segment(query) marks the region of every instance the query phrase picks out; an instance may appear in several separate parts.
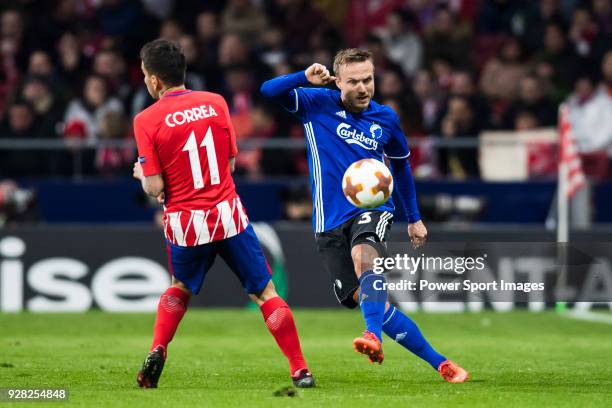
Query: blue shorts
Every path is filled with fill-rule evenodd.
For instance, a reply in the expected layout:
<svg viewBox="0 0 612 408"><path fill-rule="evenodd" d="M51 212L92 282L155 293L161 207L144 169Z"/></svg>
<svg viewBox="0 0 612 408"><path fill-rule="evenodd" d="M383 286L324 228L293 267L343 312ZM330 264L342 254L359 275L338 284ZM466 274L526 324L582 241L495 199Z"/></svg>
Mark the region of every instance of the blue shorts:
<svg viewBox="0 0 612 408"><path fill-rule="evenodd" d="M170 271L174 277L186 285L194 295L199 293L206 274L213 264L218 253L238 278L248 294L260 294L271 279L271 272L257 237L251 225L248 225L244 231L230 238L192 247L177 246L167 241L167 247Z"/></svg>

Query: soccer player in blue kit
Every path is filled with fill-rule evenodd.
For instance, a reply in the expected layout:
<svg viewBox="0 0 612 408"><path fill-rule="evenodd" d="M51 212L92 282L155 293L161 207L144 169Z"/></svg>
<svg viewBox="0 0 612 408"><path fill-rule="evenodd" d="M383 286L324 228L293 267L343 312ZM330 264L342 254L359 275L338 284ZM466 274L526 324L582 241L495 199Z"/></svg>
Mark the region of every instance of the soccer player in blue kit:
<svg viewBox="0 0 612 408"><path fill-rule="evenodd" d="M364 334L353 341L355 350L368 356L369 360L381 364L384 358L382 347L382 332L416 355L429 363L448 382L458 383L468 380L467 371L434 350L411 319L388 302L386 290L376 290L384 287L385 276L373 272L374 258L387 256L386 242L392 222L394 207L392 200L372 210L360 209L350 204L342 192L342 178L345 171L353 162L368 158L384 161L386 155L390 161L399 206L408 220L408 236L415 247L421 246L426 241L427 231L418 212L415 188L408 161L409 151L406 138L400 127L398 117L390 107L371 101L374 94L374 69L371 53L358 49L346 49L338 52L334 60L334 77L324 65L315 63L305 70L266 81L261 87L261 94L276 101L302 121L307 142L316 244L325 268L330 274L335 294L340 303L349 308L360 306L366 328ZM327 85L334 81L339 90L311 87Z"/></svg>

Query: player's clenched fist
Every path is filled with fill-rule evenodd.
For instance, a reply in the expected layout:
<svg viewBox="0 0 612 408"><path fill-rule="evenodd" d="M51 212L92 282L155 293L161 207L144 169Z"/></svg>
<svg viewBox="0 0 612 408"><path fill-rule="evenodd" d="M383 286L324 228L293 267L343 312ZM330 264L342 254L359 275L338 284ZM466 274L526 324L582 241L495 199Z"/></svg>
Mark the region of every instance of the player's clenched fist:
<svg viewBox="0 0 612 408"><path fill-rule="evenodd" d="M318 63L314 63L306 69L305 74L309 82L313 85L318 85L323 86L328 84L331 82L336 80L335 76L332 76L328 69L323 65Z"/></svg>

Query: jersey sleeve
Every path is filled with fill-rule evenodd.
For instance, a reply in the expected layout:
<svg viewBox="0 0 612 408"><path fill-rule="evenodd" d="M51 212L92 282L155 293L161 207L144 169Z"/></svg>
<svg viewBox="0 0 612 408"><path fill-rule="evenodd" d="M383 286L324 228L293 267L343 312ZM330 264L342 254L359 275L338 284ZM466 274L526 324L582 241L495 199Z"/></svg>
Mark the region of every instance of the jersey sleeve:
<svg viewBox="0 0 612 408"><path fill-rule="evenodd" d="M408 145L406 137L400 126L400 121L398 115L388 107L389 115L389 119L388 121L391 135L388 141L384 147L385 154L391 159L399 159L406 158L410 155L410 151Z"/></svg>
<svg viewBox="0 0 612 408"><path fill-rule="evenodd" d="M218 98L224 114L226 123L226 126L230 136L230 157L236 157L238 153L237 143L235 130L232 122L227 103L223 97L219 96Z"/></svg>
<svg viewBox="0 0 612 408"><path fill-rule="evenodd" d="M290 74L279 76L264 82L260 88L261 93L267 98L273 99L289 112L296 113L298 108L298 96L296 89L309 83L303 70Z"/></svg>
<svg viewBox="0 0 612 408"><path fill-rule="evenodd" d="M163 173L159 160L158 154L155 148L154 142L151 136L147 131L145 127L141 116L137 115L134 120L134 131L138 152L138 160L142 167L144 176L150 176Z"/></svg>

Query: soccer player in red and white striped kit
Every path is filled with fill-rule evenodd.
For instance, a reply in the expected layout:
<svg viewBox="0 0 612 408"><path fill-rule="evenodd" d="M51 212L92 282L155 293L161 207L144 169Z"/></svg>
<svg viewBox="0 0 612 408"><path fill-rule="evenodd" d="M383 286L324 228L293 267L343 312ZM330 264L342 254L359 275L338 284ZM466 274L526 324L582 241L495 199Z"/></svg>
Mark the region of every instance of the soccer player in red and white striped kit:
<svg viewBox="0 0 612 408"><path fill-rule="evenodd" d="M145 388L156 387L167 356L167 349L185 312L191 295L199 292L206 274L213 263L216 255L220 255L236 275L251 299L260 307L266 325L289 362L291 376L295 387L314 387L314 380L302 354L298 334L290 308L278 295L271 280L271 272L236 190L231 174L237 152L235 135L225 100L218 94L185 89L185 56L175 43L160 38L144 45L140 54L146 87L157 102L134 117L134 129L139 157L134 165L133 176L141 181L144 192L164 203L164 226L172 284L160 297L151 348L137 377L138 386Z"/></svg>

